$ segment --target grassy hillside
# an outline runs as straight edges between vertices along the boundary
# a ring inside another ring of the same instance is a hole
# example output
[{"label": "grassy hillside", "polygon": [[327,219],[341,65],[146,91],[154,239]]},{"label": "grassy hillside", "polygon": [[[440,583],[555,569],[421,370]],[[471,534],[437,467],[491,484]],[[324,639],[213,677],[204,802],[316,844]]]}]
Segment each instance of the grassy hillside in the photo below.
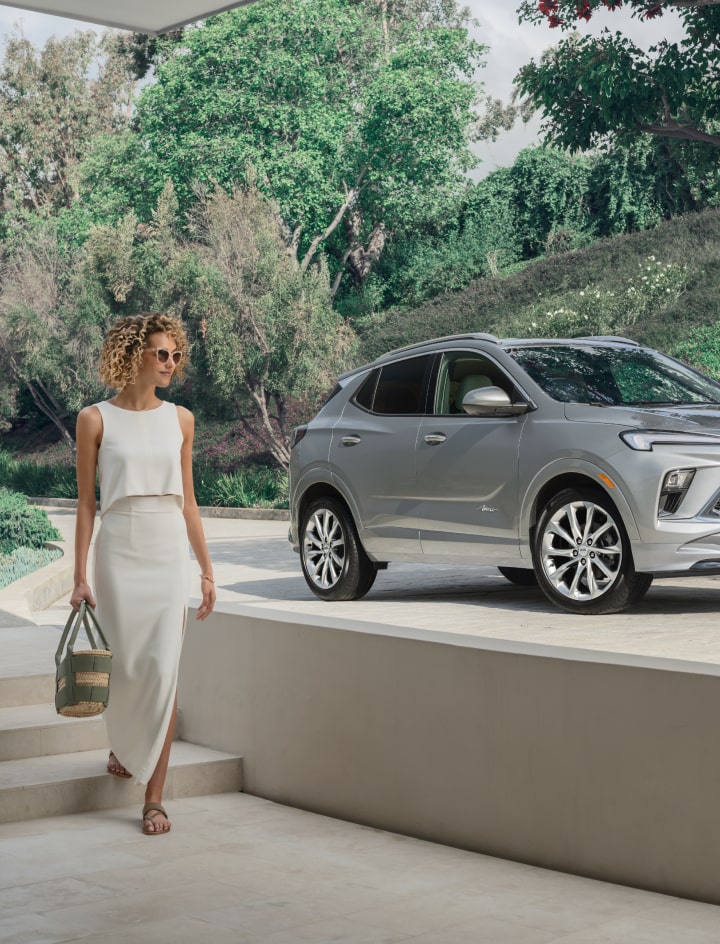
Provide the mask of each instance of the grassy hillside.
[{"label": "grassy hillside", "polygon": [[563,293],[577,292],[590,286],[596,290],[620,292],[638,276],[650,255],[664,264],[673,263],[688,267],[689,280],[682,297],[663,311],[642,318],[630,326],[617,325],[616,331],[671,353],[694,327],[720,322],[720,209],[679,217],[652,230],[601,240],[584,249],[550,256],[533,262],[512,275],[477,280],[461,291],[440,296],[411,311],[394,310],[361,337],[361,360],[367,361],[390,349],[430,338],[469,331],[486,331],[501,336],[534,336],[529,309],[542,299],[562,304]]}]

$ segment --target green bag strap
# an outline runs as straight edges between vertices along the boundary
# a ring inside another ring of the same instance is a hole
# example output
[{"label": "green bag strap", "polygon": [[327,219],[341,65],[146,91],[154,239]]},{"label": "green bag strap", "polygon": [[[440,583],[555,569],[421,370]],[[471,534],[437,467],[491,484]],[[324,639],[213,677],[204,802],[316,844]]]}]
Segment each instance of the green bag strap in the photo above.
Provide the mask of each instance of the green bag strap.
[{"label": "green bag strap", "polygon": [[[94,610],[83,602],[80,609],[83,609],[83,623],[86,633],[93,649],[110,649]],[[92,622],[97,638],[93,634],[90,624]]]},{"label": "green bag strap", "polygon": [[[72,610],[67,620],[55,656],[56,666],[59,668],[67,642],[67,651],[72,653],[77,636],[81,627],[84,626],[90,644],[93,649],[109,649],[108,645],[99,623],[92,609],[88,607],[86,601],[82,601],[78,611]],[[97,635],[97,640],[90,625],[91,620]]]}]

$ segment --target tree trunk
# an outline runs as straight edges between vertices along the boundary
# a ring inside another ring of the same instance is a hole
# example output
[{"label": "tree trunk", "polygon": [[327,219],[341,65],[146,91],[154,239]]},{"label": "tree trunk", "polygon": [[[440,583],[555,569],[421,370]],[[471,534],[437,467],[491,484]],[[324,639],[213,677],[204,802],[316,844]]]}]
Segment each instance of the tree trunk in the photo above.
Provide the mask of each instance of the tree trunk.
[{"label": "tree trunk", "polygon": [[357,284],[361,285],[368,276],[383,252],[387,236],[384,222],[377,223],[371,232],[366,247],[362,245],[360,238],[361,230],[361,217],[357,211],[353,211],[347,215],[345,223],[348,240],[351,247],[348,257],[348,262]]},{"label": "tree trunk", "polygon": [[63,421],[65,414],[39,379],[26,380],[25,383],[37,407],[59,430],[62,440],[69,450],[74,459],[76,454],[76,444]]},{"label": "tree trunk", "polygon": [[290,449],[283,436],[278,434],[272,423],[268,407],[267,399],[263,385],[252,387],[248,383],[247,388],[259,411],[266,442],[269,452],[273,458],[284,471],[288,469],[290,458]]}]

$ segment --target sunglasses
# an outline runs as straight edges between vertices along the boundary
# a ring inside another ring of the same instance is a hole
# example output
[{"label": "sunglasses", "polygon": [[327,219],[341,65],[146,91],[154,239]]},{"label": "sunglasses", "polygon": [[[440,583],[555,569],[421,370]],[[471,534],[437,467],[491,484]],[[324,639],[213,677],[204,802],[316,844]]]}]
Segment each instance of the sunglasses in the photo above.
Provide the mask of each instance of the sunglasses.
[{"label": "sunglasses", "polygon": [[163,364],[168,362],[171,359],[174,365],[178,366],[181,362],[183,358],[183,352],[177,349],[171,352],[165,348],[146,348],[146,350],[154,352],[159,363]]}]

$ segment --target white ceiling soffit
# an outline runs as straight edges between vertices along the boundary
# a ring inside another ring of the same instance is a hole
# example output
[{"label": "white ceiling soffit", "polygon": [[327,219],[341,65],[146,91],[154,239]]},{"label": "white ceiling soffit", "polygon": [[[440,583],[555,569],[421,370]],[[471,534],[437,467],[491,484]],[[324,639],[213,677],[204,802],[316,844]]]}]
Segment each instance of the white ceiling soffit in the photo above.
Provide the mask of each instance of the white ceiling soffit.
[{"label": "white ceiling soffit", "polygon": [[28,3],[11,2],[0,5],[65,17],[105,26],[151,34],[159,34],[212,15],[249,3],[254,0],[237,0],[217,6],[210,0],[132,0],[114,0],[64,0],[32,0]]}]

